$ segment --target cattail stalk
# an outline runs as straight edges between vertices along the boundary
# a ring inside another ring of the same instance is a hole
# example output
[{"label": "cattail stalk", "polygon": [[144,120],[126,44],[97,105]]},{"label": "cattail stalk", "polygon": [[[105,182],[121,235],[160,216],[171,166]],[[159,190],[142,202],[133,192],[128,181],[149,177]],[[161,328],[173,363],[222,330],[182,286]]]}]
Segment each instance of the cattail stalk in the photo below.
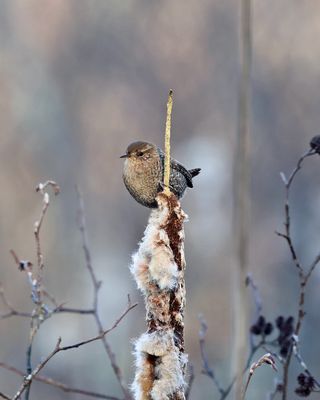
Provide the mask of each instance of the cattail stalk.
[{"label": "cattail stalk", "polygon": [[157,198],[158,208],[152,210],[144,235],[137,252],[133,255],[130,269],[145,300],[147,331],[140,336],[135,343],[136,373],[132,388],[135,400],[185,400],[185,373],[187,362],[184,346],[185,281],[184,232],[183,224],[186,217],[175,195],[171,193],[169,187],[170,165],[170,136],[172,101],[172,91],[170,91],[167,107],[166,134],[166,148],[164,191],[158,194]]}]

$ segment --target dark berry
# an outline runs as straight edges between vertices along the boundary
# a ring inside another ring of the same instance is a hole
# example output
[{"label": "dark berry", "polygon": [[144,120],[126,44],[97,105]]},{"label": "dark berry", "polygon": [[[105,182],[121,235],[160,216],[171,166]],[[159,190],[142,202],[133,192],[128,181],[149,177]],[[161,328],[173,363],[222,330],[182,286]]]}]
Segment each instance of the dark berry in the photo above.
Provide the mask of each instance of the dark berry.
[{"label": "dark berry", "polygon": [[303,397],[308,397],[310,395],[311,391],[309,388],[303,386],[299,386],[299,387],[295,389],[295,392],[298,396]]},{"label": "dark berry", "polygon": [[264,334],[267,335],[271,334],[273,330],[273,326],[272,323],[268,322],[265,326],[264,330]]},{"label": "dark berry", "polygon": [[317,135],[313,137],[310,142],[310,147],[316,151],[318,154],[320,150],[320,135]]},{"label": "dark berry", "polygon": [[[289,345],[285,344],[283,344],[280,349],[280,353],[282,357],[286,357],[288,354],[289,349]],[[285,343],[287,343],[286,341]]]},{"label": "dark berry", "polygon": [[278,316],[275,322],[276,322],[276,326],[280,329],[282,328],[284,321],[284,317],[282,316]]},{"label": "dark berry", "polygon": [[294,319],[294,317],[293,316],[289,316],[286,321],[286,325],[293,325]]},{"label": "dark berry", "polygon": [[265,326],[266,322],[265,317],[261,315],[260,317],[259,315],[259,317],[256,324],[263,329]]},{"label": "dark berry", "polygon": [[262,332],[261,327],[255,324],[256,325],[252,325],[250,329],[250,332],[255,335],[260,335]]},{"label": "dark berry", "polygon": [[313,377],[312,376],[308,376],[306,380],[306,386],[308,386],[311,390],[314,389],[315,383],[315,381]]},{"label": "dark berry", "polygon": [[306,376],[302,373],[300,373],[297,378],[297,380],[299,384],[299,385],[304,386],[306,381]]}]

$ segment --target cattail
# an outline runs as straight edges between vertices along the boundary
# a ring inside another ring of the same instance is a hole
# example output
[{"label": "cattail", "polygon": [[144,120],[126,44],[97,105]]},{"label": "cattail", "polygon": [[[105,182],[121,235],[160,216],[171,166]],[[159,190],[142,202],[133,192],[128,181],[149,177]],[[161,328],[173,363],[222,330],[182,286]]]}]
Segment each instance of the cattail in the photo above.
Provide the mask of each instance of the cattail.
[{"label": "cattail", "polygon": [[145,300],[146,312],[147,331],[139,337],[135,343],[136,373],[132,388],[135,400],[185,400],[185,373],[187,362],[187,356],[184,350],[184,326],[185,286],[184,275],[185,269],[184,246],[184,233],[183,224],[187,216],[182,210],[176,197],[171,193],[162,192],[157,195],[158,208],[152,210],[145,233],[138,250],[133,256],[130,269]]}]

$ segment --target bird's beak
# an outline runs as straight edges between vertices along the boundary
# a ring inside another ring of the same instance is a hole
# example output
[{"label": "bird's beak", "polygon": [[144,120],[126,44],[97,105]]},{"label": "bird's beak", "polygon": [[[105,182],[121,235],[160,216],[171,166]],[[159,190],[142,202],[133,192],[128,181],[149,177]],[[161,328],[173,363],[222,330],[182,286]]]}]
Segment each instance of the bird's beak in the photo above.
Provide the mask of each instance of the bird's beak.
[{"label": "bird's beak", "polygon": [[120,156],[120,158],[128,158],[128,154],[123,154],[125,155]]}]

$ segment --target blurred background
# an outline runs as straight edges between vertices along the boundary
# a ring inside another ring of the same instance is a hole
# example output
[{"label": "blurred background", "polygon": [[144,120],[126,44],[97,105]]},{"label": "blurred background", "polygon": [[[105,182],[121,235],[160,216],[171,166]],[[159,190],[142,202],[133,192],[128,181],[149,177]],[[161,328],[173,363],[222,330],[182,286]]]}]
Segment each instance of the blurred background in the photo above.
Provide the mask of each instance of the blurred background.
[{"label": "blurred background", "polygon": [[[239,3],[235,0],[172,1],[134,0],[0,0],[0,188],[0,278],[9,301],[20,311],[32,311],[30,290],[25,274],[18,271],[8,251],[13,247],[21,259],[37,260],[32,227],[40,214],[43,200],[34,190],[39,182],[52,178],[61,186],[61,195],[53,197],[42,230],[46,286],[59,302],[71,307],[90,307],[93,290],[85,264],[76,222],[77,204],[75,185],[79,185],[84,197],[90,246],[95,270],[103,285],[100,294],[100,310],[105,328],[125,309],[128,292],[139,304],[108,337],[127,381],[132,383],[134,370],[131,342],[145,330],[143,301],[129,272],[130,258],[143,234],[149,212],[130,197],[122,182],[122,162],[119,158],[129,143],[138,139],[150,141],[162,146],[167,95],[171,87],[174,91],[172,155],[189,168],[201,167],[202,171],[183,200],[183,207],[191,220],[185,225],[187,270],[186,348],[196,375],[190,399],[216,399],[218,394],[210,379],[202,375],[198,338],[200,312],[208,322],[207,353],[222,386],[227,386],[231,376],[233,325],[232,299],[233,285],[232,173],[237,127],[237,105],[239,78]],[[307,149],[310,138],[320,130],[319,101],[320,3],[303,0],[255,0],[253,6],[253,52],[251,130],[251,189],[250,270],[261,294],[264,314],[271,321],[279,315],[297,315],[298,279],[286,245],[273,231],[282,228],[284,191],[278,172],[290,172],[300,155]],[[302,260],[308,265],[319,250],[320,159],[308,158],[292,189],[293,237]],[[100,341],[79,349],[59,354],[45,368],[44,373],[71,386],[122,396]],[[61,335],[65,346],[96,334],[96,325],[91,316],[56,315],[42,325],[34,343],[33,366],[50,352]],[[320,273],[316,269],[307,292],[306,302],[307,314],[301,336],[301,352],[315,376],[320,376],[318,338],[320,317],[318,307]],[[24,370],[30,323],[28,319],[15,317],[0,321],[0,360]],[[261,367],[256,373],[247,399],[263,398],[273,387],[274,371]],[[31,399],[76,399],[82,396],[63,393],[56,388],[33,382]],[[21,382],[21,377],[0,369],[0,391],[13,395]],[[300,369],[292,362],[292,390],[296,386],[295,377]]]}]

